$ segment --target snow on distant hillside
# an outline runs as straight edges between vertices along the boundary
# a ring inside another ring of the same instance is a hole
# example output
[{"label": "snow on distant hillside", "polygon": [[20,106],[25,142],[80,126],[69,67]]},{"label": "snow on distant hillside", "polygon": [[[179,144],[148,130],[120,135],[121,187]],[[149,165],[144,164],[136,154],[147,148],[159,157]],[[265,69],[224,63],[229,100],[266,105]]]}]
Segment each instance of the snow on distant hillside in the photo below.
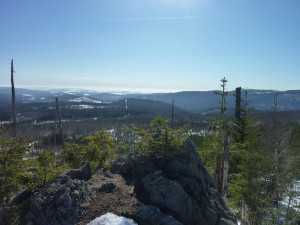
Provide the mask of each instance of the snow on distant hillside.
[{"label": "snow on distant hillside", "polygon": [[30,101],[34,101],[35,99],[33,95],[29,94],[20,94],[23,95],[21,96],[28,97],[29,102]]},{"label": "snow on distant hillside", "polygon": [[78,92],[70,91],[65,91],[62,93],[66,94],[70,94],[73,95],[78,94]]},{"label": "snow on distant hillside", "polygon": [[86,97],[80,97],[73,99],[67,101],[69,102],[82,102],[97,103],[102,103],[102,101],[97,100]]}]

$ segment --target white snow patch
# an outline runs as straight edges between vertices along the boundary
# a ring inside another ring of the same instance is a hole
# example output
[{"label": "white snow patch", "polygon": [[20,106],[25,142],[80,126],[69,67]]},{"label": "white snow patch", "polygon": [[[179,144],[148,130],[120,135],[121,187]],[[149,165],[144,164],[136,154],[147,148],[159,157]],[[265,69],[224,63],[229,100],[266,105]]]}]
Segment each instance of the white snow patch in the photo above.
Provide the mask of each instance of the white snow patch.
[{"label": "white snow patch", "polygon": [[69,91],[65,91],[62,93],[67,94],[71,94],[72,95],[77,94],[77,92]]},{"label": "white snow patch", "polygon": [[217,112],[221,110],[217,109],[214,109],[216,110],[212,110],[205,112],[203,112],[202,115],[204,115]]},{"label": "white snow patch", "polygon": [[0,121],[0,125],[5,124],[9,124],[13,122],[11,121]]},{"label": "white snow patch", "polygon": [[106,213],[106,214],[99,217],[87,224],[88,225],[139,225],[136,223],[131,219],[126,218],[124,217],[120,217],[112,213]]},{"label": "white snow patch", "polygon": [[67,101],[69,102],[82,102],[97,103],[102,103],[102,101],[95,100],[87,97],[80,97],[73,99]]},{"label": "white snow patch", "polygon": [[71,105],[70,108],[75,109],[91,109],[96,108],[92,105]]},{"label": "white snow patch", "polygon": [[116,130],[114,129],[109,129],[111,130],[106,130],[106,131],[109,135],[114,136],[114,135],[116,132]]},{"label": "white snow patch", "polygon": [[34,101],[35,99],[33,95],[27,94],[20,94],[27,97],[30,97],[29,101]]},{"label": "white snow patch", "polygon": [[294,180],[294,182],[292,190],[290,190],[293,194],[291,200],[287,195],[286,197],[281,203],[283,206],[288,207],[289,203],[289,199],[290,201],[290,207],[294,208],[296,211],[300,211],[300,207],[299,209],[300,203],[300,180]]},{"label": "white snow patch", "polygon": [[49,121],[37,122],[36,120],[32,123],[35,125],[48,124],[52,124],[56,122],[54,121]]},{"label": "white snow patch", "polygon": [[207,130],[193,131],[192,128],[189,132],[189,135],[204,136],[207,134]]}]

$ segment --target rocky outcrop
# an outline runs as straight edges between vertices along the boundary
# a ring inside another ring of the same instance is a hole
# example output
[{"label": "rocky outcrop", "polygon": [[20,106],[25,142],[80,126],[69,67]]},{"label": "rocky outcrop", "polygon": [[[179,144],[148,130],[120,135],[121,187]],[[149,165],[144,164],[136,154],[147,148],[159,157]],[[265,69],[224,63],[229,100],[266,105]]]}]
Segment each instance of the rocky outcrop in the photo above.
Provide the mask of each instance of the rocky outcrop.
[{"label": "rocky outcrop", "polygon": [[111,172],[101,170],[92,177],[90,166],[86,164],[77,170],[68,170],[59,175],[59,177],[39,190],[33,193],[25,192],[17,196],[12,203],[16,204],[23,202],[24,211],[21,224],[30,225],[58,224],[63,225],[75,224],[82,225],[87,223],[95,218],[110,212],[133,219],[140,225],[229,225],[236,224],[236,219],[215,189],[213,183],[213,179],[191,141],[187,141],[184,152],[156,159],[137,153],[116,160],[111,167]]},{"label": "rocky outcrop", "polygon": [[55,224],[68,225],[75,224],[85,214],[84,205],[87,203],[97,194],[98,188],[88,184],[86,181],[92,176],[89,164],[86,164],[79,169],[75,170],[69,170],[64,172],[54,181],[47,185],[37,192],[32,194],[30,198],[26,202],[24,206],[25,212],[21,224],[30,225]]},{"label": "rocky outcrop", "polygon": [[[207,169],[203,164],[202,160],[192,142],[188,140],[185,147],[186,150],[184,154],[170,156],[158,159],[152,159],[140,154],[132,154],[126,158],[120,158],[113,164],[111,169],[113,173],[118,173],[125,177],[127,181],[135,186],[135,191],[138,199],[146,204],[153,205],[159,208],[164,214],[172,216],[179,223],[190,225],[194,224],[213,225],[223,225],[236,224],[236,219],[232,212],[229,210],[219,194],[215,189],[213,183],[213,178]],[[163,223],[154,223],[158,225]]]},{"label": "rocky outcrop", "polygon": [[144,224],[151,225],[184,225],[178,221],[173,217],[169,215],[164,214],[158,207],[151,205],[146,205],[144,206],[139,207],[138,218],[139,219],[137,219],[140,225]]}]

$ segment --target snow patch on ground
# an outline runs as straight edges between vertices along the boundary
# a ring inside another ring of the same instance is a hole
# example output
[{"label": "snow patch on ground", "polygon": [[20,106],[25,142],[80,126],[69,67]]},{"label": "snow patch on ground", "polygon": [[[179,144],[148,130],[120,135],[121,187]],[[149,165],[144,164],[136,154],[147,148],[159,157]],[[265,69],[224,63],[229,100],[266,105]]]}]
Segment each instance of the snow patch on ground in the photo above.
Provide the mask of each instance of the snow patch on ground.
[{"label": "snow patch on ground", "polygon": [[286,207],[290,206],[290,207],[295,209],[296,211],[300,211],[300,180],[294,180],[293,187],[290,191],[292,193],[291,200],[287,195],[286,197],[281,203],[282,205]]},{"label": "snow patch on ground", "polygon": [[120,217],[112,213],[106,213],[106,214],[99,217],[87,224],[88,225],[139,225],[136,223],[131,219],[126,218],[124,217]]},{"label": "snow patch on ground", "polygon": [[111,130],[106,130],[106,131],[109,135],[114,136],[114,135],[116,132],[116,130],[114,129],[109,129]]},{"label": "snow patch on ground", "polygon": [[189,135],[204,136],[207,134],[207,130],[194,131],[191,129],[190,128]]},{"label": "snow patch on ground", "polygon": [[11,121],[0,121],[0,125],[5,124],[9,124],[13,122]]}]

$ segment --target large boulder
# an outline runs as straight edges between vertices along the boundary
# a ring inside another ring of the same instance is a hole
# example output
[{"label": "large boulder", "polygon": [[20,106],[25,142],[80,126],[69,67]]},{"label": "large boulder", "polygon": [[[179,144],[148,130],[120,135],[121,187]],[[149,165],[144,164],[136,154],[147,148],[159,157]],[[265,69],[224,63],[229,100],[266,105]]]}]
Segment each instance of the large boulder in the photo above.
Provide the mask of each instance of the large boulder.
[{"label": "large boulder", "polygon": [[75,170],[69,170],[64,172],[55,180],[38,191],[32,194],[29,200],[28,199],[24,206],[25,211],[22,220],[22,224],[29,225],[43,225],[54,224],[67,225],[76,224],[81,217],[85,215],[85,211],[84,204],[88,203],[96,194],[98,190],[96,187],[90,185],[85,181],[91,176],[89,164],[86,164],[79,169]]},{"label": "large boulder", "polygon": [[92,175],[91,169],[89,163],[86,163],[78,169],[75,169],[67,170],[61,173],[59,177],[64,177],[66,176],[72,179],[75,179],[82,180],[86,181],[90,179]]},{"label": "large boulder", "polygon": [[194,224],[213,225],[226,225],[236,224],[236,219],[233,213],[227,208],[226,204],[214,187],[213,183],[213,179],[207,168],[203,164],[202,160],[197,151],[192,141],[188,140],[185,145],[185,152],[182,154],[176,154],[158,159],[150,158],[140,154],[132,154],[128,157],[119,159],[113,164],[111,169],[113,173],[118,173],[124,176],[128,182],[134,184],[137,197],[146,204],[157,206],[162,212],[170,215],[183,224],[190,225]]},{"label": "large boulder", "polygon": [[182,223],[178,222],[175,218],[169,215],[164,214],[158,207],[151,205],[144,205],[139,208],[139,212],[138,216],[139,216],[137,221],[140,225],[144,224],[151,225],[182,225]]}]

